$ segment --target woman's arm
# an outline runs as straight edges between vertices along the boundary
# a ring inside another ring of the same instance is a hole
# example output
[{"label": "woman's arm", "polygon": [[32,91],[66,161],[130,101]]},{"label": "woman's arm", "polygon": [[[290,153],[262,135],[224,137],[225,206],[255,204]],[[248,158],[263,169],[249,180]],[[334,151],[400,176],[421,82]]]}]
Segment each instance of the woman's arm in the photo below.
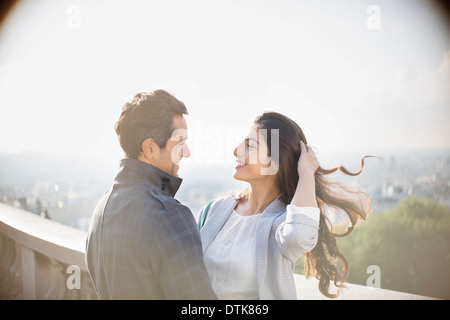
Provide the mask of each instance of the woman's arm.
[{"label": "woman's arm", "polygon": [[299,179],[296,191],[290,205],[287,206],[286,220],[279,227],[276,234],[276,238],[283,254],[293,262],[304,253],[311,251],[315,246],[318,240],[318,233],[320,213],[316,199],[315,186],[315,172],[319,166],[316,156],[312,151],[307,149],[303,142],[301,142],[301,155],[298,164],[298,169]]}]

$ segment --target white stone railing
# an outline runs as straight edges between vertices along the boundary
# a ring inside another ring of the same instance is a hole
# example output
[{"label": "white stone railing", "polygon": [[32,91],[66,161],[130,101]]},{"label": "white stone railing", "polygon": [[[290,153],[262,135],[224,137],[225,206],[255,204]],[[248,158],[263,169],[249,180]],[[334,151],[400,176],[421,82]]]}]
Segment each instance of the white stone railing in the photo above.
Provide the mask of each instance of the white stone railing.
[{"label": "white stone railing", "polygon": [[[26,211],[0,203],[0,300],[5,299],[97,299],[85,263],[85,247],[86,233],[81,231],[41,217]],[[431,299],[427,297],[383,289],[375,289],[364,286],[346,283],[347,287],[337,299],[369,299],[373,300],[382,299],[399,299],[403,300],[420,299]],[[302,300],[317,299],[328,299],[319,292],[316,279],[307,280],[303,275],[295,275],[298,298]]]},{"label": "white stone railing", "polygon": [[[379,288],[375,288],[366,286],[348,283],[345,283],[346,288],[344,288],[336,300],[426,300],[435,299],[435,298],[396,291]],[[314,278],[308,279],[302,275],[295,274],[294,277],[296,285],[298,299],[303,300],[328,300],[328,298],[321,294],[318,288],[318,280]]]},{"label": "white stone railing", "polygon": [[0,203],[0,299],[97,299],[85,263],[85,245],[86,233],[81,231],[41,217],[26,211]]}]

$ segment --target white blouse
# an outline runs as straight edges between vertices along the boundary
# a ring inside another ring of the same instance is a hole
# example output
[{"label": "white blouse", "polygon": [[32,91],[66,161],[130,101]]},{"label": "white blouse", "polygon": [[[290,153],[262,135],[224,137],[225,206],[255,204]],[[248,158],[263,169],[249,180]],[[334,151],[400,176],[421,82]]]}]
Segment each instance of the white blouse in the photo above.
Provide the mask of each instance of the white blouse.
[{"label": "white blouse", "polygon": [[[254,300],[259,299],[256,263],[256,229],[260,214],[249,216],[241,216],[234,209],[222,228],[208,247],[204,253],[204,260],[213,289],[219,299],[229,299]],[[299,207],[290,204],[285,208],[291,220],[296,218],[296,216],[306,216],[319,223],[320,215],[320,209],[312,207]]]},{"label": "white blouse", "polygon": [[223,227],[212,242],[204,254],[204,260],[213,289],[219,299],[229,299],[254,300],[259,299],[256,266],[256,229],[257,223],[261,214],[246,216],[239,215],[234,209]]}]

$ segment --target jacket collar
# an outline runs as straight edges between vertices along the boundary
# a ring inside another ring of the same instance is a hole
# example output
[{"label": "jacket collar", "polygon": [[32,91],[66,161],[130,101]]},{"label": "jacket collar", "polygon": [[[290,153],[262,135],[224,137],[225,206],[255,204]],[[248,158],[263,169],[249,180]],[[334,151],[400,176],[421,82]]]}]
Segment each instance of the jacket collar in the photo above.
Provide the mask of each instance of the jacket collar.
[{"label": "jacket collar", "polygon": [[[207,227],[201,228],[200,233],[201,233],[203,248],[204,252],[222,228],[231,213],[235,208],[239,201],[232,195],[229,195],[212,204],[209,214],[210,219],[206,221]],[[273,222],[277,217],[286,212],[286,205],[281,199],[281,194],[269,204],[263,212],[258,223],[262,227],[257,227],[258,232],[260,232],[259,236],[267,238],[268,236]],[[259,230],[263,227],[268,228],[261,232]],[[267,240],[265,240],[261,243],[267,244]],[[214,218],[210,217],[214,214]]]},{"label": "jacket collar", "polygon": [[127,181],[133,181],[137,182],[142,181],[147,184],[148,184],[161,190],[163,194],[174,197],[180,186],[183,180],[180,178],[172,175],[154,166],[138,160],[127,158],[125,158],[120,161],[120,168],[115,180],[116,184]]}]

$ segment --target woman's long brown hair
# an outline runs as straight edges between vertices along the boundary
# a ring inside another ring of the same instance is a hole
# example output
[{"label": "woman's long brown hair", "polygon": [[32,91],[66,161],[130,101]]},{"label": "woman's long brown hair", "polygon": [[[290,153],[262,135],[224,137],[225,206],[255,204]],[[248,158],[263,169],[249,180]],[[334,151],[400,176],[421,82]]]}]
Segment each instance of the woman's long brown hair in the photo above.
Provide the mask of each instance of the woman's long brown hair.
[{"label": "woman's long brown hair", "polygon": [[[351,172],[342,166],[326,169],[319,167],[315,174],[316,197],[320,211],[319,230],[318,242],[312,251],[305,254],[305,277],[315,276],[319,281],[319,289],[321,293],[333,299],[339,295],[339,290],[335,293],[330,293],[330,281],[333,281],[337,288],[343,288],[349,271],[347,261],[338,248],[335,238],[348,235],[353,229],[357,222],[366,219],[370,211],[370,197],[359,189],[352,188],[336,182],[329,181],[326,176],[339,170],[346,175],[356,176],[362,172],[364,165],[364,159],[371,156],[366,156],[361,161],[361,169],[356,172]],[[280,197],[286,205],[290,203],[295,193],[299,177],[297,171],[297,166],[301,151],[300,140],[307,144],[307,140],[298,124],[284,115],[274,112],[265,112],[256,118],[254,122],[261,129],[267,129],[267,143],[270,153],[271,139],[278,138],[279,144],[279,160],[277,176],[281,193]],[[244,197],[248,195],[248,189],[244,189],[239,197]],[[337,219],[344,220],[336,223]]]}]

